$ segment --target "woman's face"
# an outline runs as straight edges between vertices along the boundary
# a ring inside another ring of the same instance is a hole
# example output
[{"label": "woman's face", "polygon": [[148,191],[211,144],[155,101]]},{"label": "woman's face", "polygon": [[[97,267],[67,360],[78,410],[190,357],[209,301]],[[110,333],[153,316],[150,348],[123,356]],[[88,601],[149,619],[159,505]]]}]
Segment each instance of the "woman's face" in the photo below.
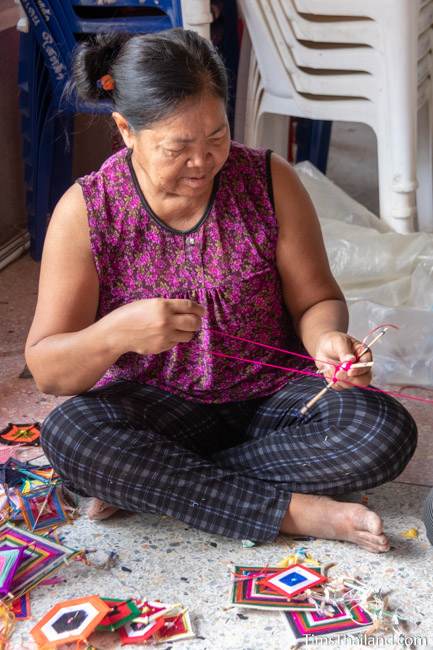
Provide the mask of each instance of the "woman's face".
[{"label": "woman's face", "polygon": [[148,129],[144,129],[137,132],[127,129],[126,135],[117,118],[118,114],[114,116],[127,146],[133,150],[134,160],[146,174],[154,188],[163,193],[186,197],[194,197],[207,194],[212,186],[214,177],[223,166],[228,157],[230,144],[230,133],[224,103],[221,99],[212,95],[204,95],[185,100],[171,116],[154,124]]}]

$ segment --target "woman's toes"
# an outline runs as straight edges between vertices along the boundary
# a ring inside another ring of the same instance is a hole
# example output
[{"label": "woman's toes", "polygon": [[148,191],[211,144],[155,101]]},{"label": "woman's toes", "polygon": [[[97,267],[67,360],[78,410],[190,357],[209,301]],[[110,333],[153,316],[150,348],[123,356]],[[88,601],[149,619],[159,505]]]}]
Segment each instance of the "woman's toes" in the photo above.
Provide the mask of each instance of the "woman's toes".
[{"label": "woman's toes", "polygon": [[373,545],[365,545],[361,544],[360,546],[365,550],[369,551],[369,552],[377,554],[381,553],[385,553],[389,551],[389,547],[384,547],[380,546],[380,547]]},{"label": "woman's toes", "polygon": [[383,535],[383,522],[380,516],[376,513],[372,511],[367,509],[365,506],[361,506],[362,510],[363,511],[359,511],[359,516],[358,521],[354,520],[355,527],[359,530],[367,531],[372,534],[376,536]]},{"label": "woman's toes", "polygon": [[390,543],[387,537],[383,534],[379,536],[379,542],[380,546],[389,547],[390,545]]},{"label": "woman's toes", "polygon": [[377,536],[365,531],[361,531],[357,533],[356,543],[370,551],[375,552],[385,552],[389,550],[390,546],[389,542],[385,535],[383,534]]}]

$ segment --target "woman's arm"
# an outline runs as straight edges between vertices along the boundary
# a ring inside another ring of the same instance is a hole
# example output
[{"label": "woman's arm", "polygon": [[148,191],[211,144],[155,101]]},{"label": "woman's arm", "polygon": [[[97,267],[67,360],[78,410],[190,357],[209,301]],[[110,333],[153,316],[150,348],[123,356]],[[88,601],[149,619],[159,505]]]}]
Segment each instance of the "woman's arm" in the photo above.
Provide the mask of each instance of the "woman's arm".
[{"label": "woman's arm", "polygon": [[47,232],[42,260],[37,307],[26,345],[26,360],[40,391],[58,395],[73,395],[90,389],[113,363],[124,353],[157,354],[170,349],[180,342],[189,342],[200,325],[204,309],[192,300],[155,298],[135,301],[121,306],[95,322],[99,297],[99,280],[91,251],[86,208],[81,189],[77,184],[66,192],[56,207]]},{"label": "woman's arm", "polygon": [[[317,216],[312,201],[292,167],[283,159],[273,154],[271,160],[271,167],[275,208],[279,224],[279,234],[276,253],[277,265],[281,278],[285,303],[292,316],[297,332],[311,356],[336,362],[353,359],[355,352],[360,351],[360,345],[346,334],[348,325],[348,311],[344,297],[330,269]],[[370,369],[349,371],[350,381],[361,384],[367,384],[371,380]],[[371,356],[365,355],[362,360],[369,360]]]},{"label": "woman's arm", "polygon": [[313,355],[317,346],[317,338],[328,331],[346,331],[348,324],[348,314],[344,297],[330,270],[319,223],[311,200],[295,172],[287,162],[273,154],[271,160],[272,178],[276,213],[279,224],[279,234],[277,248],[277,265],[282,281],[285,302],[292,316],[299,335],[308,351]]},{"label": "woman's arm", "polygon": [[104,318],[95,323],[99,294],[99,282],[90,247],[86,207],[80,186],[74,184],[60,200],[54,212],[47,232],[42,259],[37,307],[26,345],[26,361],[40,390],[59,395],[71,395],[90,388],[121,353],[111,332],[109,318]]}]

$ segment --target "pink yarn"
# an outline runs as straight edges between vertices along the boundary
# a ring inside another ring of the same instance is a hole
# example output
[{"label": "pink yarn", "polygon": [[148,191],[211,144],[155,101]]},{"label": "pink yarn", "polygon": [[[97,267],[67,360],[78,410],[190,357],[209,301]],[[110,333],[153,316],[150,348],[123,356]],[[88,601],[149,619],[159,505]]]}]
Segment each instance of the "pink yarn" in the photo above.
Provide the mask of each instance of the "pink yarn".
[{"label": "pink yarn", "polygon": [[[315,362],[316,361],[334,366],[334,373],[331,381],[335,383],[339,380],[335,377],[340,370],[348,371],[354,362],[349,361],[340,363],[334,363],[330,361],[320,360],[310,356],[278,348],[241,337],[215,330],[211,330],[216,334],[256,345],[262,347],[274,350]],[[267,366],[287,372],[293,372],[304,375],[318,377],[323,377],[320,373],[289,367],[284,367],[266,363],[259,361],[212,351],[211,354],[218,356],[249,363]],[[387,391],[369,386],[359,386],[345,379],[344,383],[360,389],[396,397],[433,405],[433,399],[430,399],[396,391]],[[370,331],[367,336],[381,327],[392,327],[397,329],[396,325],[386,324],[377,327]]]}]

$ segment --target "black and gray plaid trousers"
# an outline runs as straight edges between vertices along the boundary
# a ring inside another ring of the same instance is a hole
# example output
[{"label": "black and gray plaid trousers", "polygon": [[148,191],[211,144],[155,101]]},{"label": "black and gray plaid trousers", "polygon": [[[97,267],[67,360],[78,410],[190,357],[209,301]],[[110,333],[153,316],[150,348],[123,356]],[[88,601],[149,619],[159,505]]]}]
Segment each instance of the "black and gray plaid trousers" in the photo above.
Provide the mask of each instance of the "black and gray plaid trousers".
[{"label": "black and gray plaid trousers", "polygon": [[354,388],[338,392],[330,390],[302,419],[295,413],[324,386],[322,378],[304,377],[290,380],[284,388],[264,398],[221,404],[206,404],[186,400],[151,386],[126,381],[90,391],[67,400],[48,416],[42,427],[42,446],[48,458],[70,489],[87,496],[93,496],[130,511],[158,513],[173,516],[193,527],[234,538],[262,541],[275,539],[293,492],[335,495],[371,488],[397,477],[407,464],[415,449],[417,433],[413,419],[400,403],[388,396]]}]

